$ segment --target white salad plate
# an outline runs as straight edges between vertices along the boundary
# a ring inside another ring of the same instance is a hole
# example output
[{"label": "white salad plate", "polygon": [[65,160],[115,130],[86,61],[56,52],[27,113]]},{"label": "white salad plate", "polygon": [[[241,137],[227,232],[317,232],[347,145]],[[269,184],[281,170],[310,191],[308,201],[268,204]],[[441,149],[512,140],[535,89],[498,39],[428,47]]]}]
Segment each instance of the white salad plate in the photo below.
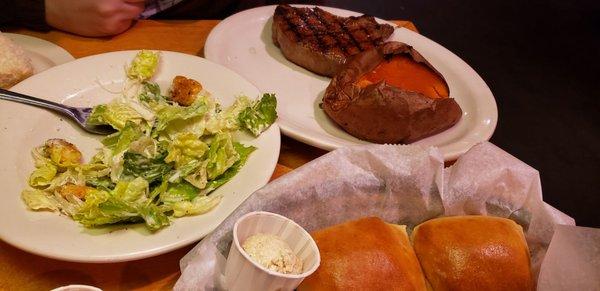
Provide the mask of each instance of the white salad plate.
[{"label": "white salad plate", "polygon": [[34,74],[36,74],[58,65],[74,60],[74,57],[63,48],[55,44],[42,39],[26,35],[11,33],[2,33],[23,49],[27,57],[31,60],[34,70]]},{"label": "white salad plate", "polygon": [[[272,41],[271,24],[275,6],[266,6],[240,12],[223,20],[212,30],[207,39],[204,50],[206,58],[232,69],[246,78],[264,92],[277,93],[278,101],[279,124],[284,134],[301,141],[326,150],[368,143],[351,136],[329,119],[320,107],[325,90],[331,79],[317,75],[287,60]],[[400,41],[411,45],[425,57],[445,78],[449,86],[450,94],[464,111],[460,121],[452,128],[414,143],[425,146],[437,146],[447,160],[455,159],[475,144],[489,139],[495,130],[497,119],[497,108],[494,97],[485,82],[472,68],[457,56],[437,43],[419,34],[404,28],[397,28],[389,40]],[[334,8],[318,6],[323,9],[339,16],[358,16],[360,13]],[[382,23],[395,24],[377,18]],[[304,5],[297,5],[301,7],[315,7]]]},{"label": "white salad plate", "polygon": [[[67,217],[50,212],[29,211],[21,198],[21,191],[27,187],[28,176],[34,168],[30,151],[51,138],[62,138],[73,143],[81,150],[86,161],[101,147],[100,136],[88,134],[82,130],[72,121],[43,109],[17,103],[0,100],[0,176],[0,201],[0,238],[10,244],[27,251],[47,257],[78,262],[114,262],[138,259],[158,255],[197,241],[212,231],[253,192],[267,183],[276,165],[280,148],[280,129],[275,123],[257,138],[241,132],[236,138],[244,144],[258,147],[250,156],[246,164],[234,178],[210,195],[224,195],[221,203],[207,214],[184,217],[172,220],[172,224],[154,233],[147,230],[144,224],[127,225],[90,229]],[[86,107],[109,102],[121,90],[126,77],[124,68],[136,55],[137,51],[121,51],[91,56],[49,69],[18,84],[11,90],[74,106]],[[181,75],[198,80],[224,107],[232,104],[236,96],[243,94],[252,98],[259,97],[259,89],[229,69],[196,56],[162,51],[159,69],[153,79],[166,91],[175,75]]]}]

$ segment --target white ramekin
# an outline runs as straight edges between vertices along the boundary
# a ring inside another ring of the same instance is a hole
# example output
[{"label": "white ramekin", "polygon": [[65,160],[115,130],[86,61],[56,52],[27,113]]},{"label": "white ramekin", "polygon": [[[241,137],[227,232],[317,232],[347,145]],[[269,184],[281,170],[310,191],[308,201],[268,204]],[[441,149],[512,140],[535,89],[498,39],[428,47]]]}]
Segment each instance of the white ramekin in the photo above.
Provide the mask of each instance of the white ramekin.
[{"label": "white ramekin", "polygon": [[[278,214],[267,212],[252,212],[243,216],[234,224],[233,233],[233,240],[227,260],[225,271],[225,282],[227,290],[233,291],[242,290],[252,291],[257,290],[293,290],[301,283],[303,279],[310,275],[320,266],[320,255],[317,245],[309,233],[293,221]],[[276,235],[288,244],[292,250],[303,262],[303,272],[299,274],[284,274],[265,268],[252,260],[241,246],[248,237],[259,233]]]}]

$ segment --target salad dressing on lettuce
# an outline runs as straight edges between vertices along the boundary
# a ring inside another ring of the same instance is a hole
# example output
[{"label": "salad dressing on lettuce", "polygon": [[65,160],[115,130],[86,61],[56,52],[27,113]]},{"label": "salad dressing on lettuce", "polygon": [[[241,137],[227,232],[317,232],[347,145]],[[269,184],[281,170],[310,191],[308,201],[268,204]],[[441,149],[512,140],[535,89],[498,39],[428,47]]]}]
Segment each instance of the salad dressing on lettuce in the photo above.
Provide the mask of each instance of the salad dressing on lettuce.
[{"label": "salad dressing on lettuce", "polygon": [[110,125],[118,131],[102,139],[103,146],[87,163],[83,163],[81,153],[75,145],[60,139],[51,139],[32,151],[35,167],[28,180],[29,187],[22,192],[22,198],[29,209],[58,211],[88,227],[94,227],[118,223],[133,223],[144,222],[147,228],[154,231],[169,225],[171,218],[206,213],[220,203],[221,197],[211,193],[235,176],[255,149],[236,141],[233,136],[236,131],[243,130],[257,136],[269,127],[277,118],[275,95],[265,94],[257,101],[241,95],[229,108],[222,108],[210,94],[201,88],[201,80],[194,80],[179,76],[175,77],[170,95],[164,97],[158,84],[151,80],[159,64],[159,54],[151,51],[140,51],[126,71],[127,79],[122,95],[109,103],[95,106],[88,120],[89,125]]}]

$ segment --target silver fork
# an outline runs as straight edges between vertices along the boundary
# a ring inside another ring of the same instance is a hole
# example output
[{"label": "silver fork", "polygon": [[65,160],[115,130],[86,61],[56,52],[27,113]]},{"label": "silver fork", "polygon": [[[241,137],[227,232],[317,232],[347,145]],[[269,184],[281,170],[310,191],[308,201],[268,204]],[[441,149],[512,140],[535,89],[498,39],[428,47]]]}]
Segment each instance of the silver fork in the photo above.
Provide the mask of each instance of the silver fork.
[{"label": "silver fork", "polygon": [[96,126],[87,124],[87,120],[92,111],[92,108],[86,108],[72,107],[42,99],[11,91],[2,89],[0,87],[0,99],[17,102],[49,109],[66,116],[76,121],[78,125],[86,131],[91,133],[105,135],[109,134],[115,131],[112,127],[105,125]]}]

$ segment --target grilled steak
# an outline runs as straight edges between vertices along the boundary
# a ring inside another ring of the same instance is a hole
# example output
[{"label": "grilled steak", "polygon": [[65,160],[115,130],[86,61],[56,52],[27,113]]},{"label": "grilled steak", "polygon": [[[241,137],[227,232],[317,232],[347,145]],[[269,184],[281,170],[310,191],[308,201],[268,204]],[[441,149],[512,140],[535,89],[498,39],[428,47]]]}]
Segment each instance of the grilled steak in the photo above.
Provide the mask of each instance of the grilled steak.
[{"label": "grilled steak", "polygon": [[297,8],[287,5],[277,5],[273,18],[272,33],[273,41],[281,50],[287,59],[305,68],[318,74],[332,77],[336,74],[351,56],[379,45],[387,39],[392,33],[395,28],[386,24],[378,24],[372,16],[346,17],[336,16],[317,7],[313,8]]}]

